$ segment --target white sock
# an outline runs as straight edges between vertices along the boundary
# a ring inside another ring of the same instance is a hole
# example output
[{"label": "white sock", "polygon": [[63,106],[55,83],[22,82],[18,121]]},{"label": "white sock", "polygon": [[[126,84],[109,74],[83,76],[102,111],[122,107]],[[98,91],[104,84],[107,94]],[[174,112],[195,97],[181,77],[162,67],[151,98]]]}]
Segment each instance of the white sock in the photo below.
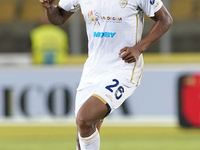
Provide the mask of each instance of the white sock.
[{"label": "white sock", "polygon": [[87,137],[81,137],[79,133],[78,135],[79,137],[79,141],[81,149],[82,150],[99,150],[100,146],[100,138],[98,130],[96,128],[96,130],[91,136]]}]

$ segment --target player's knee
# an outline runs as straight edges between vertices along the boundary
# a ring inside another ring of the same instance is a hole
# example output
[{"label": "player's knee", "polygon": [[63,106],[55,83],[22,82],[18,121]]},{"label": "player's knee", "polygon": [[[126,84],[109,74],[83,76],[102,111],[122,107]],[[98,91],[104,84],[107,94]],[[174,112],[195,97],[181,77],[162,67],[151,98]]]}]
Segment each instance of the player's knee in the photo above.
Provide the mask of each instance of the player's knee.
[{"label": "player's knee", "polygon": [[78,128],[82,130],[90,130],[88,129],[92,128],[93,124],[94,123],[92,123],[86,119],[78,117],[77,116],[76,123]]}]

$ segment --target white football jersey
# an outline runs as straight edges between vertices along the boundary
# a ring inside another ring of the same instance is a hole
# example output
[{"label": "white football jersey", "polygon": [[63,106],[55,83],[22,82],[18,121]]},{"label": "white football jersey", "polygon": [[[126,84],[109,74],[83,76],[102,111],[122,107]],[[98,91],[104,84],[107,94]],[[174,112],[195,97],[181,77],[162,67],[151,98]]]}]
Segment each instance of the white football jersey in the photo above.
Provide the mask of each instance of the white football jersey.
[{"label": "white football jersey", "polygon": [[155,13],[162,7],[163,3],[159,0],[60,0],[59,5],[65,10],[74,12],[80,7],[82,13],[86,23],[86,27],[88,39],[88,58],[85,64],[82,77],[82,81],[87,82],[94,82],[95,80],[99,80],[102,76],[100,75],[105,75],[110,72],[115,72],[125,76],[133,82],[138,83],[142,73],[143,65],[143,58],[142,53],[139,59],[134,63],[125,63],[119,56],[119,52],[122,48],[127,47],[131,47],[135,45],[141,41],[143,31],[144,21],[144,12],[148,17],[153,17]]}]

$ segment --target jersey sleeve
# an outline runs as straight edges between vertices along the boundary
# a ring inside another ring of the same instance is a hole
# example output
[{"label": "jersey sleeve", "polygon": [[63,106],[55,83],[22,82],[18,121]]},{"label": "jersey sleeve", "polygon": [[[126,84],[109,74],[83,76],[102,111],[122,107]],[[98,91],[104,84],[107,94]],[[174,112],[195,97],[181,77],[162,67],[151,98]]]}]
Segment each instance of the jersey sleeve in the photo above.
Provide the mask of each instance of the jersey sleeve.
[{"label": "jersey sleeve", "polygon": [[160,0],[137,0],[138,4],[139,7],[144,11],[146,15],[150,17],[154,17],[155,16],[155,12],[156,12],[163,6],[163,2]]},{"label": "jersey sleeve", "polygon": [[78,0],[60,0],[59,2],[59,6],[63,8],[64,10],[72,12],[76,12],[80,7]]}]

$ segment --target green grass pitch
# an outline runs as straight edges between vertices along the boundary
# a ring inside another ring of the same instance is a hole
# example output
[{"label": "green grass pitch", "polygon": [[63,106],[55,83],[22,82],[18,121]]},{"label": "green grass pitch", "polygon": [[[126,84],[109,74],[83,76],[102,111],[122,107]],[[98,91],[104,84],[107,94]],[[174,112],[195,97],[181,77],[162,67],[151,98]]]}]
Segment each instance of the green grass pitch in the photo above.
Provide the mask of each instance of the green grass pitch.
[{"label": "green grass pitch", "polygon": [[[100,133],[101,137],[101,150],[200,150],[200,129],[185,129],[177,127],[113,127],[103,126]],[[75,139],[76,135],[76,127],[70,126],[16,126],[10,127],[0,126],[0,150],[75,150],[76,143]]]}]

